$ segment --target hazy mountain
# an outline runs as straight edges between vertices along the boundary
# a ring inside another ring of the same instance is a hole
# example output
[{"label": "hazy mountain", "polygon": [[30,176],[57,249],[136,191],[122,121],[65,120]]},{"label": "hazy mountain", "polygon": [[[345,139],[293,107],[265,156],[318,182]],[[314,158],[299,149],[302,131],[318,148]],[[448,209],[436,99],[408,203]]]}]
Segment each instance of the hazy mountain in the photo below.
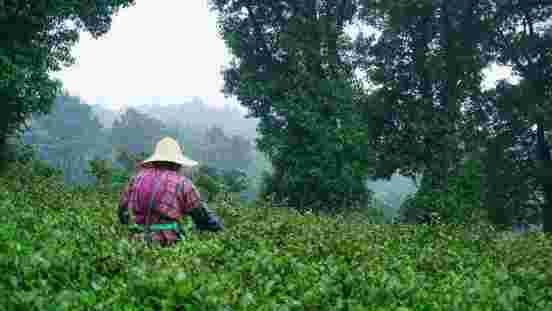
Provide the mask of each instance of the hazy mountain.
[{"label": "hazy mountain", "polygon": [[120,112],[110,109],[104,107],[96,104],[97,105],[91,105],[92,112],[96,115],[98,119],[104,128],[111,128],[113,123],[115,120],[120,114]]},{"label": "hazy mountain", "polygon": [[124,103],[107,102],[104,98],[100,104],[96,103],[92,103],[93,111],[97,116],[104,127],[110,128],[113,122],[125,109],[116,110],[107,108],[109,106],[116,106],[133,107],[164,122],[165,124],[173,126],[177,125],[185,127],[190,126],[199,130],[204,130],[209,127],[216,126],[221,127],[225,133],[232,135],[239,135],[253,140],[256,136],[257,119],[245,118],[245,113],[238,107],[227,105],[222,108],[216,107],[209,105],[197,97],[190,98],[182,97],[161,97],[154,96],[150,97],[140,97],[127,99]]},{"label": "hazy mountain", "polygon": [[154,103],[135,106],[138,110],[148,114],[157,118],[169,125],[178,125],[204,129],[208,127],[217,126],[222,128],[224,132],[233,135],[239,135],[251,139],[256,138],[256,128],[258,121],[254,119],[245,118],[244,113],[237,108],[233,108],[226,106],[223,108],[218,108],[207,105],[200,98],[194,98],[180,104],[170,104]]}]

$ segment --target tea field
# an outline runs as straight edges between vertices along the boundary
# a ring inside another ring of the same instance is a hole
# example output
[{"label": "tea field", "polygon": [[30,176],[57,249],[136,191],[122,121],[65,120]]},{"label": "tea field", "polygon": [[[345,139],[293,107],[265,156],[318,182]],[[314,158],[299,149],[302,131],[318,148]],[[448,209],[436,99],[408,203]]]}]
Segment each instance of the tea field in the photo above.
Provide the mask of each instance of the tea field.
[{"label": "tea field", "polygon": [[226,230],[220,234],[195,232],[187,221],[187,240],[171,249],[149,249],[140,243],[127,241],[127,230],[118,224],[116,216],[117,194],[93,189],[68,189],[56,175],[48,177],[23,166],[16,166],[0,178],[0,306],[0,310],[378,310],[552,310],[552,238],[539,233],[507,238],[484,226],[469,228],[447,226],[375,225],[360,216],[324,216],[262,206],[245,207],[220,204],[212,207],[225,223]]}]

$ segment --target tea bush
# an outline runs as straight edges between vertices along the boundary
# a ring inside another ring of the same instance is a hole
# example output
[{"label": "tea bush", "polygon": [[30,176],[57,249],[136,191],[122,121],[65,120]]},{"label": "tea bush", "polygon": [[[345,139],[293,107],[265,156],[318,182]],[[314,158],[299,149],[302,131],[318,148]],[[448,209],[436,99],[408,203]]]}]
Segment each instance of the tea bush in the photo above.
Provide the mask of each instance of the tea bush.
[{"label": "tea bush", "polygon": [[220,234],[193,232],[189,221],[185,222],[187,240],[175,247],[166,249],[147,249],[142,243],[126,240],[127,230],[116,221],[117,194],[88,188],[68,189],[57,175],[39,176],[22,165],[9,170],[0,183],[0,310],[403,310],[552,310],[552,239],[538,233],[517,237],[502,238],[489,227],[471,228],[459,226],[376,225],[360,217],[338,216],[331,217],[266,206],[243,207],[226,205],[212,206],[225,222],[226,230]]},{"label": "tea bush", "polygon": [[456,175],[449,176],[449,183],[447,189],[444,191],[432,189],[421,189],[413,195],[408,196],[401,206],[400,211],[400,217],[402,222],[413,223],[418,223],[426,221],[431,218],[436,218],[448,223],[470,223],[489,220],[482,205],[483,196],[481,192],[484,187],[482,187],[482,170],[480,161],[472,160],[468,160],[462,166]]}]

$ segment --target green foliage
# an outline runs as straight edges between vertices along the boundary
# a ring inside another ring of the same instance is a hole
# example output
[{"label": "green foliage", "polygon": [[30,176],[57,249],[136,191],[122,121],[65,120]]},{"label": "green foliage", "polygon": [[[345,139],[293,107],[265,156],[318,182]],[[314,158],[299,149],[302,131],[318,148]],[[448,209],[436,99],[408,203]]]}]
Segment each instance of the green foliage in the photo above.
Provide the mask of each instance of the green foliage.
[{"label": "green foliage", "polygon": [[363,15],[366,23],[382,32],[380,37],[360,37],[357,43],[359,61],[365,63],[364,68],[372,83],[378,87],[366,100],[367,125],[372,129],[372,146],[377,157],[377,176],[388,177],[400,170],[401,174],[414,176],[423,172],[435,187],[447,188],[448,172],[457,168],[463,155],[462,141],[477,132],[477,128],[463,119],[470,117],[464,108],[478,102],[483,75],[480,73],[489,61],[489,51],[479,49],[485,38],[482,34],[489,32],[488,10],[487,1],[389,1],[373,1],[365,6]]},{"label": "green foliage", "polygon": [[117,197],[94,189],[67,189],[59,177],[38,177],[26,166],[18,165],[0,179],[0,303],[4,310],[259,310],[545,310],[552,308],[551,266],[552,238],[539,233],[516,237],[501,238],[487,227],[382,225],[374,225],[359,218],[333,217],[266,207],[212,206],[228,228],[220,234],[192,232],[184,242],[171,249],[147,249],[144,244],[126,240],[127,229],[117,223],[116,211]]},{"label": "green foliage", "polygon": [[401,221],[409,223],[419,223],[428,220],[427,217],[435,217],[439,221],[447,223],[467,224],[487,221],[483,207],[482,180],[482,166],[481,161],[475,160],[468,160],[462,166],[458,174],[449,177],[448,187],[445,191],[441,191],[430,188],[422,188],[415,194],[405,201],[401,207],[400,215]]},{"label": "green foliage", "polygon": [[200,190],[207,201],[214,201],[220,198],[220,196],[226,196],[229,194],[238,194],[247,189],[248,183],[245,172],[238,170],[220,170],[211,166],[202,165],[199,169],[196,174],[193,175],[193,182]]},{"label": "green foliage", "polygon": [[[506,0],[498,4],[493,19],[495,29],[491,46],[496,53],[498,63],[511,65],[513,69],[523,80],[517,91],[521,91],[523,99],[522,109],[514,106],[513,118],[526,118],[530,123],[530,127],[536,126],[537,130],[535,175],[544,200],[542,212],[543,226],[545,232],[552,233],[552,184],[549,179],[552,174],[552,156],[550,152],[550,144],[545,137],[545,132],[550,130],[549,124],[552,119],[552,106],[550,100],[552,93],[552,55],[550,47],[552,43],[552,27],[550,23],[552,16],[552,5],[548,3]],[[516,95],[512,101],[516,102]]]},{"label": "green foliage", "polygon": [[111,182],[111,186],[115,189],[122,190],[127,184],[130,180],[131,175],[127,170],[121,169],[113,169],[112,177]]},{"label": "green foliage", "polygon": [[354,1],[326,2],[321,4],[292,1],[212,1],[212,5],[220,14],[221,35],[236,59],[225,71],[225,92],[235,96],[249,111],[251,116],[259,118],[257,146],[272,163],[273,173],[265,188],[274,193],[276,199],[301,209],[312,208],[332,210],[356,204],[362,204],[370,198],[364,182],[369,172],[370,154],[367,147],[367,130],[363,120],[358,113],[363,91],[353,74],[354,68],[351,59],[345,56],[352,48],[351,41],[344,31],[345,25],[352,20],[356,9]]},{"label": "green foliage", "polygon": [[488,134],[484,143],[485,151],[482,157],[484,166],[483,187],[485,207],[488,211],[490,220],[497,226],[508,226],[519,221],[533,223],[541,223],[540,202],[537,181],[538,169],[534,154],[535,132],[532,128],[531,116],[532,105],[524,80],[518,85],[512,85],[501,80],[495,89],[487,92],[489,103],[493,107],[484,107],[488,114],[487,121],[481,123]]},{"label": "green foliage", "polygon": [[[551,34],[552,4],[548,2],[507,0],[503,1],[383,1],[364,2],[360,16],[365,24],[379,31],[378,36],[360,35],[356,43],[357,58],[372,85],[377,86],[365,100],[365,115],[371,135],[371,146],[377,160],[375,165],[376,177],[388,177],[397,172],[410,176],[424,173],[424,189],[406,204],[429,210],[463,209],[457,206],[456,195],[449,192],[463,192],[455,188],[457,180],[453,173],[461,169],[463,159],[474,154],[483,159],[481,192],[485,209],[493,223],[504,226],[519,220],[535,222],[535,215],[541,213],[545,231],[552,232],[552,157],[546,136],[551,119],[552,71]],[[522,81],[515,87],[503,81],[493,90],[485,93],[482,89],[483,69],[493,63],[509,66]],[[450,211],[444,211],[448,216],[455,218]]]},{"label": "green foliage", "polygon": [[149,156],[144,152],[139,154],[135,154],[128,151],[128,149],[122,146],[120,146],[115,148],[115,161],[121,165],[123,169],[129,172],[135,172],[140,163],[145,160]]},{"label": "green foliage", "polygon": [[203,198],[209,202],[215,199],[221,194],[223,190],[223,186],[217,178],[211,174],[209,174],[209,170],[205,168],[200,168],[199,172],[193,176],[193,182],[199,189]]},{"label": "green foliage", "polygon": [[110,160],[97,157],[89,162],[89,168],[86,172],[95,178],[95,186],[99,189],[106,191],[113,191],[117,192],[122,190],[126,186],[129,181],[131,176],[135,172],[124,169],[114,167],[113,163]]},{"label": "green foliage", "polygon": [[43,114],[47,112],[60,92],[61,83],[50,76],[51,72],[60,70],[64,65],[72,64],[71,48],[78,40],[80,31],[86,31],[97,37],[106,33],[109,29],[111,22],[111,17],[118,9],[132,4],[133,0],[83,1],[58,0],[39,3],[19,0],[0,1],[0,36],[4,39],[0,48],[0,96],[3,102],[3,109],[0,118],[0,145],[4,144],[7,136],[20,129],[33,113]]},{"label": "green foliage", "polygon": [[20,134],[16,134],[9,137],[4,145],[0,145],[0,167],[5,168],[7,163],[16,162],[28,163],[29,162],[36,158],[37,154],[36,149],[32,146],[24,144],[23,140]]},{"label": "green foliage", "polygon": [[241,170],[233,169],[235,170],[226,170],[222,172],[222,179],[227,188],[227,191],[233,193],[239,193],[247,189],[248,183],[246,173]]},{"label": "green foliage", "polygon": [[113,182],[113,169],[111,161],[105,159],[99,158],[95,158],[88,163],[90,167],[88,173],[95,177],[96,184],[98,187],[103,188],[110,187]]}]

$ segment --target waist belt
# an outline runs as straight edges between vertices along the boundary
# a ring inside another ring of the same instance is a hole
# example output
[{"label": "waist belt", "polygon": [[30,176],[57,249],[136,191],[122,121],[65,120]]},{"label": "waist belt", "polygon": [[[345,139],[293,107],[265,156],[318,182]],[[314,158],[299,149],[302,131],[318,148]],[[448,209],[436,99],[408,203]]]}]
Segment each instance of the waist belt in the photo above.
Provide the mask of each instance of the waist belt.
[{"label": "waist belt", "polygon": [[[179,227],[178,223],[174,222],[175,223],[155,224],[151,224],[149,227],[151,231],[160,231],[167,230],[180,231],[180,227]],[[143,232],[145,231],[145,227],[143,225],[137,224],[132,224],[128,226],[131,231],[136,231]]]}]

